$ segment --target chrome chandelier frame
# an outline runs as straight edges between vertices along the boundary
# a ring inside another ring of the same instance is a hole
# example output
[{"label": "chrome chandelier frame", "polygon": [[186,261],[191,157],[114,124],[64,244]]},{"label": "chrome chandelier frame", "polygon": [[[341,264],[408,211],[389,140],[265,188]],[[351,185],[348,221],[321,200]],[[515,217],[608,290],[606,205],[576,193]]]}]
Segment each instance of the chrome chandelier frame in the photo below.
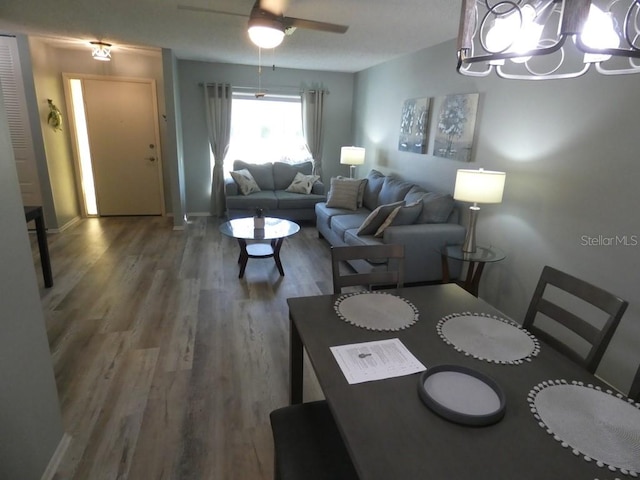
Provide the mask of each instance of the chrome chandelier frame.
[{"label": "chrome chandelier frame", "polygon": [[[466,76],[485,77],[494,71],[500,78],[530,80],[574,78],[585,74],[594,65],[597,72],[606,75],[616,75],[640,73],[640,0],[617,0],[601,1],[599,8],[607,15],[620,43],[616,48],[596,48],[585,43],[582,37],[593,4],[600,3],[590,0],[463,0],[458,41],[458,72]],[[493,26],[509,17],[517,26],[518,33],[524,30],[525,17],[535,10],[535,22],[542,32],[532,48],[515,50],[516,37],[506,38],[496,49],[486,38]],[[542,56],[547,64],[543,71],[536,64]]]}]

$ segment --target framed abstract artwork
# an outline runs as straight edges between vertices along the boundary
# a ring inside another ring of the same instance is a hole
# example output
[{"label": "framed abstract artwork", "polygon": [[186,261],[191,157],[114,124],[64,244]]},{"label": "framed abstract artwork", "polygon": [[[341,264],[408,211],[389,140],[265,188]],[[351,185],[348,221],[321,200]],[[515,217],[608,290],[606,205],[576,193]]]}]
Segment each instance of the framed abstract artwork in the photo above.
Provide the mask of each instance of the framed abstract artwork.
[{"label": "framed abstract artwork", "polygon": [[471,94],[455,94],[439,98],[439,110],[434,120],[435,126],[435,134],[433,156],[447,158],[465,162],[471,162],[479,97],[478,93]]},{"label": "framed abstract artwork", "polygon": [[413,98],[405,101],[402,109],[398,148],[400,151],[404,151],[423,154],[427,153],[428,137],[428,126],[430,102],[430,98]]}]

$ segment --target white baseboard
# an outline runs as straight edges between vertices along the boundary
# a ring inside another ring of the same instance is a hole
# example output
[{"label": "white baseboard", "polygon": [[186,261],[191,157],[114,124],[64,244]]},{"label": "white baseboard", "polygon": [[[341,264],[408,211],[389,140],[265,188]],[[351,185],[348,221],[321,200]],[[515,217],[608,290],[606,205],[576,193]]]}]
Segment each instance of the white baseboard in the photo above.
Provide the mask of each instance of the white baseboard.
[{"label": "white baseboard", "polygon": [[64,433],[42,476],[40,480],[52,480],[59,465],[67,450],[67,449],[70,444],[72,439],[71,435]]}]

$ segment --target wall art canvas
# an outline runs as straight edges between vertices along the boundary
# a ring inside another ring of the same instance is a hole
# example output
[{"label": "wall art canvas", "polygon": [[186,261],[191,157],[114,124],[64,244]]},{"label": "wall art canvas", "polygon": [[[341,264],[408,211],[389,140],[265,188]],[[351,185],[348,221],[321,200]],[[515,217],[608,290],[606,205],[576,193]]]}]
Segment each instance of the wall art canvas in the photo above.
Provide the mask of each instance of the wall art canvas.
[{"label": "wall art canvas", "polygon": [[452,159],[467,162],[471,162],[479,95],[480,94],[459,94],[449,95],[441,99],[440,106],[437,116],[434,120],[435,125],[434,156]]},{"label": "wall art canvas", "polygon": [[428,137],[428,125],[430,102],[430,98],[417,98],[405,100],[402,110],[398,149],[404,151],[424,154],[427,153]]}]

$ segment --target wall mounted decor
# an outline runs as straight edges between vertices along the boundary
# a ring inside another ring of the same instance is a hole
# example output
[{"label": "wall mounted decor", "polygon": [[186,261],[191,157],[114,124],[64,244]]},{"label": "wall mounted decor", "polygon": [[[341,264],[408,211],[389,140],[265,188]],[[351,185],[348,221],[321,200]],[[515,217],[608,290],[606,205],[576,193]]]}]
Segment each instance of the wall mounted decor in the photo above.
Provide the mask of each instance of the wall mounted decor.
[{"label": "wall mounted decor", "polygon": [[47,119],[47,123],[52,127],[54,131],[62,130],[62,115],[60,111],[57,106],[53,103],[52,99],[47,99],[48,105],[50,110]]},{"label": "wall mounted decor", "polygon": [[423,154],[427,152],[428,138],[428,125],[430,102],[430,98],[413,98],[405,101],[402,109],[400,131],[398,147],[399,151],[405,151]]},{"label": "wall mounted decor", "polygon": [[471,161],[479,94],[461,94],[449,95],[439,99],[440,107],[435,121],[436,129],[433,155],[435,156],[467,162]]}]

